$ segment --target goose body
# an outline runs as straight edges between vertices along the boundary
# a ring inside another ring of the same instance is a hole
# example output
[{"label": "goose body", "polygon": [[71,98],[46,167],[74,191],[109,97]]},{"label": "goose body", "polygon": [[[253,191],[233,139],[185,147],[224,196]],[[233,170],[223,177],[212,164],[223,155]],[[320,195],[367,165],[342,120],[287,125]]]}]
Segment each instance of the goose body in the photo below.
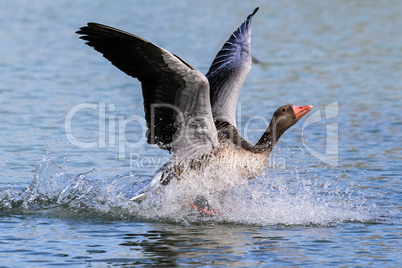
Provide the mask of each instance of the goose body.
[{"label": "goose body", "polygon": [[201,174],[206,172],[215,179],[230,178],[233,173],[236,178],[246,180],[258,176],[266,166],[270,153],[282,134],[305,114],[312,109],[311,105],[301,106],[285,105],[276,110],[269,126],[258,142],[254,145],[243,139],[236,128],[235,114],[239,93],[250,70],[252,62],[250,42],[251,38],[251,21],[258,9],[257,7],[230,37],[215,57],[208,72],[204,75],[177,56],[158,46],[142,38],[108,26],[96,23],[89,23],[77,32],[86,43],[100,53],[119,69],[141,82],[144,101],[145,117],[148,129],[146,135],[148,144],[156,144],[162,149],[168,150],[172,155],[171,159],[161,167],[149,184],[135,195],[131,200],[141,200],[150,192],[169,183],[173,180],[183,180],[191,173]]}]

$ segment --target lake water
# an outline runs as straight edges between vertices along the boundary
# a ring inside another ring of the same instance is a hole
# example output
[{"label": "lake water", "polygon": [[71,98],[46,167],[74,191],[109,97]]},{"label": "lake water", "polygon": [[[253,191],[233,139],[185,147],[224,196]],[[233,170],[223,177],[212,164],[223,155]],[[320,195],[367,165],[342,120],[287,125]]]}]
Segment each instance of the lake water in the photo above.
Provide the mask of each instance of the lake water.
[{"label": "lake water", "polygon": [[[401,241],[402,113],[402,1],[233,1],[229,2],[195,1],[45,1],[0,1],[0,138],[1,142],[0,219],[0,267],[80,266],[85,267],[133,266],[242,267],[302,266],[309,267],[339,266],[346,267],[402,267]],[[175,185],[139,205],[128,200],[169,157],[168,153],[145,143],[142,98],[139,82],[122,73],[84,43],[74,32],[90,21],[104,23],[139,35],[169,50],[205,73],[217,52],[229,36],[257,5],[260,9],[253,19],[252,54],[263,63],[253,67],[241,93],[238,106],[238,124],[243,136],[255,143],[275,109],[283,104],[314,105],[314,109],[283,136],[271,156],[267,170],[255,180],[227,190],[223,212],[212,216],[200,214],[182,203]]]}]

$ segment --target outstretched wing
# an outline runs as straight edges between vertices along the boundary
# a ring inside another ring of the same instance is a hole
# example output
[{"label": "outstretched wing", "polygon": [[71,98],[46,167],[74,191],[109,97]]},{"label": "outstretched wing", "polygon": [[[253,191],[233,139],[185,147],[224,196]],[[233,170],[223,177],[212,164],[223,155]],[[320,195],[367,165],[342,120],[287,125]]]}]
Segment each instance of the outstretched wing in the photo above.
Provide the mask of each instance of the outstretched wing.
[{"label": "outstretched wing", "polygon": [[202,153],[209,152],[217,145],[217,134],[213,121],[210,103],[209,84],[206,77],[183,60],[164,49],[142,38],[120,30],[105,25],[94,23],[89,23],[77,32],[86,43],[100,53],[114,65],[128,75],[138,79],[141,83],[144,102],[145,117],[147,124],[147,142],[151,144],[158,144],[162,149],[166,149],[174,153],[189,155],[197,152]]},{"label": "outstretched wing", "polygon": [[213,117],[215,121],[224,121],[228,122],[234,126],[236,126],[235,114],[239,94],[245,80],[251,68],[252,61],[250,44],[251,38],[251,22],[253,15],[259,10],[258,6],[229,38],[216,56],[206,76],[208,78],[210,85],[210,93]]}]

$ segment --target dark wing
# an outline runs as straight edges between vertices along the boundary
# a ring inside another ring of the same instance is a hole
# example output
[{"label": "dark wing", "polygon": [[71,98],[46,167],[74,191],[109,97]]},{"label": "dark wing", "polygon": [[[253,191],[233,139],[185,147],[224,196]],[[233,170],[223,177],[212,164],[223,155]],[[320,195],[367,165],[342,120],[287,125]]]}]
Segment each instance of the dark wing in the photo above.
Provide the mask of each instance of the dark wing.
[{"label": "dark wing", "polygon": [[89,23],[77,32],[86,43],[100,53],[114,65],[128,75],[138,79],[141,83],[144,102],[145,117],[147,124],[147,142],[151,144],[157,144],[162,148],[174,152],[188,155],[200,150],[205,151],[211,150],[217,143],[217,133],[213,122],[210,104],[209,85],[207,78],[197,70],[181,59],[162,48],[142,38],[120,30],[105,25],[94,23]]},{"label": "dark wing", "polygon": [[239,94],[245,80],[251,68],[252,61],[250,44],[251,38],[251,21],[254,14],[258,11],[258,6],[247,18],[235,32],[229,38],[216,56],[207,74],[206,75],[210,84],[210,91],[212,110],[214,120],[226,121],[236,127],[235,113]]}]

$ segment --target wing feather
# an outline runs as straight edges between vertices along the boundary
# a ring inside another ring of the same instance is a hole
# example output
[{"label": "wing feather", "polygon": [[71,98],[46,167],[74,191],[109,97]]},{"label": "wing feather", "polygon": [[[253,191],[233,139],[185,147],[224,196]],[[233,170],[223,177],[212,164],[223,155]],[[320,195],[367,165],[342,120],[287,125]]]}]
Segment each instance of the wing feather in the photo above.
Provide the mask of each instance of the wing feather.
[{"label": "wing feather", "polygon": [[206,75],[210,84],[210,92],[213,117],[215,121],[225,121],[230,123],[231,125],[236,126],[235,113],[239,94],[245,80],[251,68],[252,62],[250,40],[251,42],[251,22],[252,18],[258,10],[258,6],[231,36],[225,43],[214,59],[208,72]]},{"label": "wing feather", "polygon": [[182,59],[162,48],[138,36],[104,25],[96,23],[89,23],[77,32],[86,43],[100,53],[114,65],[128,75],[138,79],[141,83],[144,102],[145,117],[148,130],[146,134],[148,144],[158,144],[160,148],[169,150],[176,154],[184,155],[209,152],[217,145],[217,133],[213,122],[210,102],[209,83],[206,77]]}]

